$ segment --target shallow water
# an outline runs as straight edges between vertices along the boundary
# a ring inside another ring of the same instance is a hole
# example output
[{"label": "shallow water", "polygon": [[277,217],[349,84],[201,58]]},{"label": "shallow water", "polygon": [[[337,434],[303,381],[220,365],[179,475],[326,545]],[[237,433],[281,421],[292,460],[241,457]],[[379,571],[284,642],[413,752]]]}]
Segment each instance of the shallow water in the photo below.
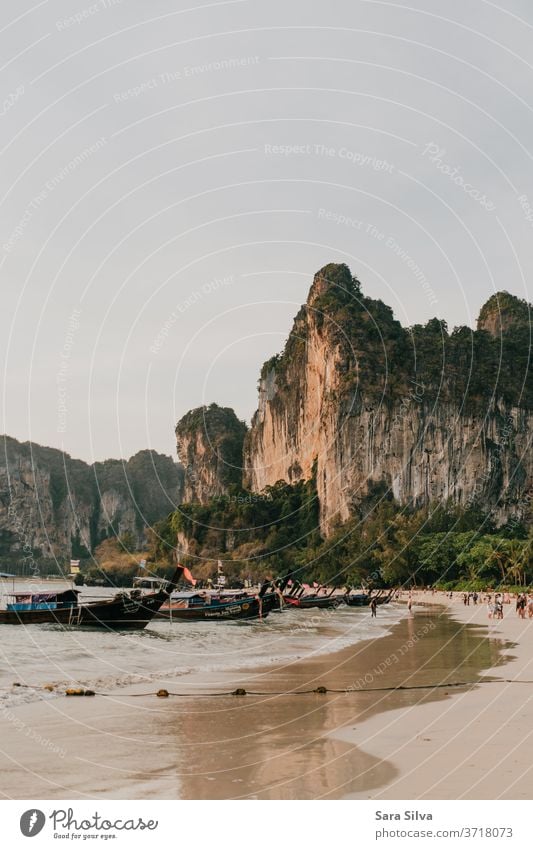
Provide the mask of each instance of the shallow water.
[{"label": "shallow water", "polygon": [[[401,707],[414,707],[427,701],[446,700],[465,689],[452,687],[434,688],[437,683],[478,682],[482,671],[503,662],[500,649],[508,647],[501,640],[487,637],[484,629],[454,621],[437,609],[417,611],[413,618],[403,618],[386,637],[347,647],[333,655],[320,655],[270,670],[264,677],[246,680],[246,689],[271,693],[262,697],[193,700],[181,709],[169,705],[170,722],[161,729],[172,756],[166,769],[162,771],[159,792],[167,791],[166,783],[179,774],[179,797],[188,799],[207,798],[301,799],[342,798],[357,792],[371,798],[373,789],[393,780],[395,768],[337,737],[337,730],[356,727],[373,714]],[[328,694],[297,694],[288,692],[314,689],[326,685]],[[161,723],[154,723],[150,729],[154,734]],[[347,690],[341,693],[331,692],[329,688]]]},{"label": "shallow water", "polygon": [[[0,706],[10,706],[43,698],[43,685],[52,684],[60,692],[66,686],[82,686],[106,692],[132,684],[164,679],[171,682],[194,672],[223,672],[227,670],[257,670],[274,664],[306,659],[336,651],[368,639],[384,636],[406,615],[405,606],[392,604],[378,608],[378,618],[372,619],[368,609],[347,608],[301,611],[291,609],[272,613],[262,622],[153,622],[145,631],[124,633],[66,628],[56,625],[0,625]],[[98,588],[83,588],[82,601],[97,596],[109,596],[109,590]],[[34,589],[53,590],[59,585],[46,582]],[[45,698],[54,698],[58,693],[44,691]]]}]

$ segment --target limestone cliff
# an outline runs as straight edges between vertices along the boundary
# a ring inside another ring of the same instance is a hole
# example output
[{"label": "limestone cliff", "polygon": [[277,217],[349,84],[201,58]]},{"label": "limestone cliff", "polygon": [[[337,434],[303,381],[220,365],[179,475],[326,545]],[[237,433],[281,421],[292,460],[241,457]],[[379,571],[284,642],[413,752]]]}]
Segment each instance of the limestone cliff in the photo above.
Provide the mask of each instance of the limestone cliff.
[{"label": "limestone cliff", "polygon": [[127,537],[134,546],[143,544],[146,528],[172,511],[181,500],[183,471],[171,458],[152,451],[141,451],[128,461],[110,460],[89,465],[57,450],[30,443],[23,443],[6,436],[2,438],[3,451],[0,457],[0,558],[6,564],[27,558],[59,558],[62,562],[71,557],[84,557],[107,536]]},{"label": "limestone cliff", "polygon": [[290,482],[316,475],[322,531],[328,533],[336,521],[346,520],[370,497],[394,497],[399,503],[415,505],[450,499],[463,505],[480,504],[502,522],[509,515],[522,512],[533,484],[533,456],[529,449],[533,428],[533,390],[529,360],[529,307],[507,293],[498,293],[481,311],[478,331],[458,327],[449,335],[445,322],[433,318],[425,327],[402,328],[386,305],[363,296],[359,283],[345,265],[329,265],[316,274],[306,305],[299,312],[283,353],[266,362],[261,373],[258,407],[244,445],[245,485],[257,492],[281,479]]},{"label": "limestone cliff", "polygon": [[185,479],[183,497],[183,502],[197,502],[203,504],[213,497],[226,494],[232,484],[240,484],[242,480],[242,467],[243,443],[246,432],[246,425],[238,419],[233,410],[212,404],[208,407],[201,407],[188,412],[176,425],[177,452],[181,462],[185,469]]},{"label": "limestone cliff", "polygon": [[525,301],[517,298],[506,292],[500,292],[494,294],[483,306],[479,315],[477,325],[478,330],[485,330],[493,336],[498,337],[508,332],[517,326],[528,326],[532,318],[530,305]]}]

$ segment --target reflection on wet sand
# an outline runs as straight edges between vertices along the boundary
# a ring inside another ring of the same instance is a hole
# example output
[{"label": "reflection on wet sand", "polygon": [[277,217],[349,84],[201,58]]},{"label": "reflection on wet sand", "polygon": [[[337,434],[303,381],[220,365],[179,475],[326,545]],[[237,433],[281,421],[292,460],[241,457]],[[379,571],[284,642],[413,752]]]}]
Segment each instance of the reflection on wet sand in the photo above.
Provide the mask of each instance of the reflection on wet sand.
[{"label": "reflection on wet sand", "polygon": [[[369,791],[391,780],[395,771],[392,766],[328,735],[337,728],[356,725],[376,712],[449,697],[447,689],[353,692],[341,694],[273,695],[190,700],[166,714],[169,754],[174,750],[181,797],[190,799],[249,798],[339,798],[349,793]],[[299,661],[285,668],[274,669],[242,684],[247,690],[274,693],[325,686],[334,689],[367,687],[372,688],[425,685],[441,682],[477,681],[480,671],[498,663],[498,642],[483,639],[476,627],[465,627],[443,615],[433,613],[403,620],[390,636],[358,645],[334,654]]]}]

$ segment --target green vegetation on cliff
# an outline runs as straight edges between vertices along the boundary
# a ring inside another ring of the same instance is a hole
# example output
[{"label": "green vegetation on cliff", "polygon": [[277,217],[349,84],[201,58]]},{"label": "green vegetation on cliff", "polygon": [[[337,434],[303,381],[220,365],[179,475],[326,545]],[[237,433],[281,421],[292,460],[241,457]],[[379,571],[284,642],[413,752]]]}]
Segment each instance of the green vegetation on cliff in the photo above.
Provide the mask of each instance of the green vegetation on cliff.
[{"label": "green vegetation on cliff", "polygon": [[186,481],[192,479],[196,472],[195,466],[197,459],[197,439],[203,443],[205,454],[200,460],[205,465],[206,461],[212,465],[213,473],[222,488],[241,483],[242,475],[242,464],[243,444],[247,429],[245,422],[240,421],[232,409],[213,404],[193,409],[180,419],[175,429],[180,459],[186,468]]},{"label": "green vegetation on cliff", "polygon": [[268,574],[279,575],[291,568],[301,581],[316,581],[322,584],[392,586],[413,584],[479,588],[489,586],[528,585],[533,582],[533,532],[528,533],[531,516],[517,517],[502,528],[497,528],[479,507],[463,508],[447,504],[415,510],[400,507],[389,498],[369,498],[357,516],[339,527],[324,541],[318,531],[318,503],[314,481],[291,485],[280,482],[259,495],[235,488],[230,495],[215,499],[205,505],[183,505],[154,528],[150,553],[151,561],[160,565],[171,560],[179,536],[187,545],[187,555],[183,557],[198,577],[205,578],[212,574],[217,559],[223,560],[226,573],[232,578],[252,576],[258,580]]},{"label": "green vegetation on cliff", "polygon": [[296,552],[305,550],[309,545],[318,543],[318,504],[314,482],[301,482],[291,485],[281,481],[258,495],[233,485],[227,495],[214,498],[207,505],[183,504],[164,521],[155,526],[151,555],[155,561],[171,557],[179,536],[187,540],[188,560],[194,564],[196,570],[206,561],[222,560],[234,562],[231,574],[253,574],[258,577],[266,571],[289,567]]},{"label": "green vegetation on cliff", "polygon": [[[388,482],[377,483],[375,492],[353,508],[358,514],[323,540],[318,529],[318,502],[314,481],[292,485],[281,482],[259,494],[243,490],[237,474],[223,497],[183,506],[160,525],[153,547],[154,558],[164,558],[180,538],[195,569],[210,568],[219,557],[234,574],[261,576],[266,572],[280,573],[289,567],[299,570],[302,579],[357,584],[362,580],[386,584],[451,582],[456,585],[466,582],[523,583],[532,581],[531,540],[523,526],[530,527],[530,516],[521,516],[498,530],[483,511],[489,505],[472,503],[467,509],[450,505],[400,506],[391,499]],[[402,327],[386,304],[363,295],[360,283],[345,264],[329,264],[316,273],[307,303],[300,308],[283,351],[265,362],[261,371],[265,401],[282,422],[280,442],[290,445],[306,406],[308,344],[313,341],[311,368],[316,370],[322,354],[328,359],[328,372],[322,404],[332,402],[349,415],[382,404],[401,411],[416,385],[421,418],[436,404],[449,405],[451,420],[463,416],[479,417],[481,423],[488,410],[495,420],[507,421],[512,406],[533,410],[533,387],[530,364],[530,306],[504,291],[493,296],[481,310],[477,331],[461,326],[450,332],[445,321],[435,318],[409,328]],[[230,411],[214,406],[193,411],[181,421],[177,431],[192,434],[227,423]],[[503,436],[501,446],[491,441],[480,425],[483,450],[490,454],[490,482],[485,485],[484,496],[491,487],[498,489],[491,505],[496,505],[502,484],[501,447],[513,439]],[[520,459],[513,459],[513,483],[517,492],[515,503],[527,506],[527,484]],[[244,428],[235,434],[241,452]],[[453,456],[446,459],[453,478]],[[254,418],[253,428],[261,418],[262,410]]]},{"label": "green vegetation on cliff", "polygon": [[7,571],[33,568],[34,563],[45,573],[54,573],[67,566],[71,557],[89,562],[91,552],[103,539],[130,534],[133,549],[144,543],[145,528],[163,517],[180,502],[183,483],[183,470],[172,458],[150,450],[140,451],[127,461],[111,459],[91,465],[71,457],[63,451],[3,436],[0,460],[0,565]]},{"label": "green vegetation on cliff", "polygon": [[393,403],[407,394],[413,380],[424,387],[426,401],[459,404],[465,412],[478,413],[494,400],[529,409],[533,408],[533,384],[530,363],[531,338],[530,305],[504,291],[491,297],[481,310],[477,330],[462,326],[449,333],[446,322],[434,317],[424,325],[403,328],[387,305],[364,295],[359,282],[344,264],[329,264],[316,274],[308,302],[298,313],[283,352],[270,359],[263,367],[262,376],[274,369],[281,402],[292,393],[297,393],[298,369],[305,356],[305,348],[311,321],[328,339],[328,345],[336,347],[339,353],[338,365],[344,394],[353,400],[354,392],[363,401]]}]

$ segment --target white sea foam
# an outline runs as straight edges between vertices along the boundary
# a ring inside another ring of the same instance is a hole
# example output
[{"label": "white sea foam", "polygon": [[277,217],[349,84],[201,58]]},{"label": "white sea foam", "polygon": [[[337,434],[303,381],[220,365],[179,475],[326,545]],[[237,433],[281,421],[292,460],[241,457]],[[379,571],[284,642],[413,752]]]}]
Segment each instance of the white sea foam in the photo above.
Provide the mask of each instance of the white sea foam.
[{"label": "white sea foam", "polygon": [[[182,681],[192,673],[226,673],[233,670],[256,670],[334,652],[359,642],[384,636],[406,613],[404,606],[392,604],[378,609],[378,618],[371,619],[368,609],[340,608],[334,611],[321,610],[273,612],[264,622],[245,623],[237,622],[154,622],[145,631],[129,633],[64,629],[57,626],[1,626],[0,707],[8,707],[42,698],[49,699],[61,694],[67,686],[81,686],[101,692],[119,691],[124,687],[157,681]],[[55,686],[52,692],[42,688],[49,684]],[[14,687],[14,681],[24,686]]]}]

